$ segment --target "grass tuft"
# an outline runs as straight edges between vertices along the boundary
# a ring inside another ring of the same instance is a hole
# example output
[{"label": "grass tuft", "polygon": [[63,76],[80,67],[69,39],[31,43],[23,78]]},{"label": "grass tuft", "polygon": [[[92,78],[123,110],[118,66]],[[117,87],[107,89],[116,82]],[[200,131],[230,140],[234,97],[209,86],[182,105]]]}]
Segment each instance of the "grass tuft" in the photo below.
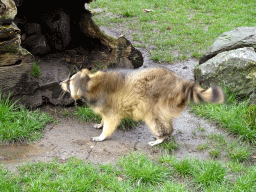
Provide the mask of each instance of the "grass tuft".
[{"label": "grass tuft", "polygon": [[237,178],[234,184],[234,191],[242,191],[251,192],[256,191],[256,167],[254,166],[250,167],[249,168],[249,169],[245,175],[241,177]]},{"label": "grass tuft", "polygon": [[220,150],[218,149],[211,149],[213,150],[209,151],[209,155],[214,158],[215,158],[219,157],[220,153]]},{"label": "grass tuft", "polygon": [[42,131],[47,123],[51,121],[52,121],[51,117],[49,116],[45,113],[40,113],[38,110],[34,111],[30,111],[25,108],[26,107],[16,105],[16,102],[11,102],[10,99],[10,93],[7,98],[3,99],[0,93],[0,143],[3,142],[14,142],[18,141],[18,142],[26,140],[33,141],[41,137],[42,135]]},{"label": "grass tuft", "polygon": [[159,144],[159,146],[164,148],[165,149],[170,150],[174,150],[179,148],[179,144],[178,144],[173,136],[172,137],[165,139],[165,141],[163,143]]},{"label": "grass tuft", "polygon": [[[256,145],[256,140],[255,115],[255,106],[247,106],[248,100],[243,101],[239,102],[236,100],[236,96],[234,93],[230,93],[226,88],[225,92],[227,96],[227,101],[223,104],[219,105],[210,103],[203,103],[199,105],[191,104],[192,111],[197,115],[209,119],[216,121],[222,127],[237,135],[241,139],[244,141],[248,141],[255,145]],[[223,139],[219,138],[223,145],[226,143]]]},{"label": "grass tuft", "polygon": [[185,176],[190,175],[192,174],[192,170],[193,166],[192,161],[189,159],[185,158],[185,159],[180,161],[176,160],[175,160],[170,164],[176,169],[174,170],[180,174],[180,175]]},{"label": "grass tuft", "polygon": [[41,73],[40,67],[38,66],[36,62],[33,63],[33,68],[31,72],[32,76],[36,77],[40,77]]},{"label": "grass tuft", "polygon": [[[101,116],[96,114],[91,108],[85,105],[86,106],[81,107],[77,107],[77,111],[74,112],[75,117],[84,122],[91,123],[98,123],[98,125],[101,121]],[[119,126],[119,128],[124,129],[124,130],[132,127],[135,127],[140,123],[128,118],[122,120]]]},{"label": "grass tuft", "polygon": [[82,121],[90,123],[98,123],[98,125],[101,121],[101,117],[99,115],[95,114],[93,110],[90,108],[86,106],[82,106],[84,107],[77,107],[77,111],[74,112],[75,117]]},{"label": "grass tuft", "polygon": [[246,146],[242,144],[238,145],[236,142],[232,142],[230,146],[227,151],[228,152],[228,156],[231,160],[239,162],[242,162],[248,160],[248,158],[252,155],[252,151]]},{"label": "grass tuft", "polygon": [[168,192],[185,191],[256,191],[256,171],[255,166],[245,167],[242,163],[231,162],[227,165],[223,163],[215,161],[202,161],[194,159],[186,158],[182,160],[178,160],[174,157],[166,154],[157,161],[150,159],[144,154],[134,152],[121,158],[116,165],[106,164],[95,165],[89,162],[73,157],[68,159],[68,161],[60,163],[55,159],[50,162],[41,162],[24,164],[18,167],[18,173],[12,174],[1,167],[0,172],[0,188],[4,191],[164,191]]},{"label": "grass tuft", "polygon": [[167,169],[161,165],[155,163],[144,155],[145,154],[137,154],[133,153],[133,155],[129,155],[124,157],[119,160],[118,165],[122,167],[124,171],[124,172],[128,177],[130,179],[134,182],[149,183],[154,184],[162,182],[166,179],[170,177],[171,172]]},{"label": "grass tuft", "polygon": [[208,187],[214,183],[222,183],[225,179],[226,174],[228,173],[228,169],[227,168],[222,166],[220,162],[212,161],[203,161],[195,160],[194,162],[192,174],[194,178],[195,183],[199,186],[201,186]]},{"label": "grass tuft", "polygon": [[207,143],[203,143],[205,144],[199,144],[197,147],[198,150],[202,151],[206,149],[207,149],[209,144]]},{"label": "grass tuft", "polygon": [[256,105],[250,105],[246,110],[244,116],[245,119],[247,124],[252,128],[250,129],[256,130]]},{"label": "grass tuft", "polygon": [[19,187],[17,182],[15,182],[13,175],[10,173],[0,165],[0,187],[1,191],[18,191]]}]

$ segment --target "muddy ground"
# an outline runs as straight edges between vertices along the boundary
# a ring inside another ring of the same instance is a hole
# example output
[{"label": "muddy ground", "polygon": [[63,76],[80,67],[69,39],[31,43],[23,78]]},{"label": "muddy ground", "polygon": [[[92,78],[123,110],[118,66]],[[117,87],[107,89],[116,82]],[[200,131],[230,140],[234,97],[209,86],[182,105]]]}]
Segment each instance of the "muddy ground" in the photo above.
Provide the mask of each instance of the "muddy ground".
[{"label": "muddy ground", "polygon": [[[82,159],[91,161],[94,163],[115,163],[120,157],[133,151],[141,151],[152,157],[157,157],[164,153],[164,149],[158,146],[150,147],[147,142],[154,140],[154,137],[149,131],[145,124],[140,124],[135,128],[124,131],[125,130],[118,130],[108,139],[103,142],[93,142],[89,139],[94,136],[99,136],[102,130],[93,128],[93,124],[82,123],[71,117],[66,117],[59,115],[64,108],[47,105],[40,108],[43,111],[57,114],[58,123],[54,124],[52,123],[46,126],[43,138],[36,142],[29,144],[18,144],[10,146],[0,146],[0,163],[9,169],[15,171],[17,166],[26,162],[49,161],[57,157],[60,161],[64,161],[72,156],[76,156]],[[179,147],[172,152],[169,153],[174,153],[178,159],[191,156],[201,159],[206,159],[210,158],[207,150],[201,151],[197,150],[197,146],[207,142],[207,137],[203,136],[213,133],[220,133],[220,131],[211,123],[197,117],[190,113],[188,109],[178,118],[174,120],[174,130],[173,137],[176,141]],[[170,65],[164,64],[170,69],[187,79],[192,80],[194,79],[193,70],[198,61],[194,59],[190,59],[186,61]],[[143,67],[155,65],[160,65],[150,60],[148,50],[140,48],[139,50],[143,53],[144,59],[144,63]],[[198,127],[206,129],[203,133],[198,131]]]}]

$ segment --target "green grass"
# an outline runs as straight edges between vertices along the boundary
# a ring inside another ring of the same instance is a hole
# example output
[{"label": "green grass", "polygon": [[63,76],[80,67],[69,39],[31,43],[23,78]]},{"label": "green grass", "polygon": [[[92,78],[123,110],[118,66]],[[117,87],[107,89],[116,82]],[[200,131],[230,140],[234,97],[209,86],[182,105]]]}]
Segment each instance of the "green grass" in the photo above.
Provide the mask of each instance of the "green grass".
[{"label": "green grass", "polygon": [[0,187],[1,191],[18,191],[19,187],[16,181],[11,173],[6,170],[0,165]]},{"label": "green grass", "polygon": [[162,156],[157,160],[152,160],[144,154],[135,152],[122,157],[115,165],[109,164],[103,164],[95,165],[87,161],[86,162],[77,158],[70,158],[65,162],[59,163],[57,159],[47,163],[43,162],[31,163],[24,164],[18,167],[18,173],[11,173],[3,168],[0,169],[0,188],[4,191],[133,191],[181,191],[179,192],[188,191],[254,191],[256,188],[256,166],[248,166],[238,163],[232,166],[240,167],[239,170],[244,170],[238,174],[236,170],[230,169],[230,163],[221,163],[214,160],[202,161],[195,159],[187,158],[179,160],[172,156],[166,154]]},{"label": "green grass", "polygon": [[256,191],[256,184],[255,186],[256,180],[256,167],[254,166],[253,166],[249,168],[244,175],[236,179],[236,181],[234,187],[234,191],[246,191],[251,192]]},{"label": "green grass", "polygon": [[[86,106],[78,107],[77,106],[77,110],[74,113],[75,117],[80,120],[84,122],[91,123],[95,123],[99,124],[101,121],[101,116],[94,113],[94,111],[89,107],[85,105]],[[127,130],[125,129],[136,127],[139,123],[129,118],[127,119],[123,119],[118,127],[124,130]]]},{"label": "green grass", "polygon": [[80,120],[84,122],[93,123],[98,123],[98,125],[101,121],[101,117],[99,115],[95,114],[93,110],[90,108],[86,106],[82,106],[84,107],[77,107],[77,111],[74,112],[75,117]]},{"label": "green grass", "polygon": [[241,162],[248,160],[248,159],[252,154],[252,152],[250,148],[244,144],[236,142],[232,142],[227,150],[228,156],[231,160]]},{"label": "green grass", "polygon": [[1,189],[16,189],[16,191],[145,191],[158,191],[156,190],[167,191],[172,187],[175,188],[169,191],[183,191],[184,186],[181,184],[173,183],[168,180],[170,173],[165,167],[160,164],[156,164],[151,160],[145,157],[145,155],[131,155],[126,157],[121,158],[118,167],[109,164],[96,166],[88,162],[84,162],[76,158],[70,158],[66,163],[59,163],[55,160],[49,163],[40,162],[36,163],[23,165],[18,168],[18,174],[13,174],[13,175],[2,169],[0,171],[0,185]]},{"label": "green grass", "polygon": [[214,149],[210,151],[209,150],[209,155],[214,158],[216,158],[220,156],[220,150],[218,149]]},{"label": "green grass", "polygon": [[162,143],[158,145],[163,148],[171,151],[179,148],[179,144],[176,142],[175,137],[172,136],[172,137],[165,139],[166,140]]},{"label": "green grass", "polygon": [[192,104],[191,107],[193,112],[199,116],[216,121],[220,126],[235,134],[239,138],[244,141],[248,141],[255,145],[256,143],[256,128],[255,121],[254,117],[255,117],[256,110],[255,106],[248,106],[248,100],[240,101],[240,102],[236,100],[236,96],[234,93],[230,93],[226,88],[225,92],[227,97],[227,101],[223,104],[220,105],[216,104],[202,103],[204,104],[196,105]]},{"label": "green grass", "polygon": [[38,110],[32,111],[25,109],[25,107],[19,106],[14,102],[14,103],[10,101],[10,95],[5,99],[3,99],[1,93],[0,96],[0,143],[5,142],[26,141],[24,140],[32,141],[42,136],[42,132],[46,124],[52,120],[48,115],[44,113],[40,113]]},{"label": "green grass", "polygon": [[227,176],[228,170],[226,167],[222,166],[220,162],[212,161],[202,161],[196,160],[192,163],[194,164],[192,171],[192,174],[194,178],[194,181],[198,187],[203,188],[208,187],[214,184],[222,184],[222,183],[225,179],[226,174]]},{"label": "green grass", "polygon": [[252,155],[255,150],[255,147],[251,146],[251,144],[247,142],[242,142],[240,139],[236,138],[229,138],[222,135],[224,134],[209,134],[211,135],[207,135],[208,139],[207,143],[197,145],[197,150],[201,151],[205,151],[208,150],[209,156],[213,159],[214,159],[218,158],[219,160],[223,159],[227,159],[232,162],[237,162],[242,163],[249,162]]},{"label": "green grass", "polygon": [[[255,2],[252,0],[243,1],[239,0],[232,1],[232,7],[230,1],[222,0],[174,0],[170,1],[156,0],[143,1],[141,0],[115,0],[111,1],[107,0],[97,0],[90,4],[91,9],[96,8],[103,8],[107,11],[94,15],[94,19],[98,25],[103,25],[110,28],[123,28],[123,33],[126,34],[126,29],[130,29],[127,35],[132,35],[134,40],[150,46],[151,45],[157,46],[157,49],[150,50],[151,56],[154,61],[158,61],[173,62],[179,60],[183,60],[192,57],[200,58],[213,42],[221,33],[232,30],[241,26],[255,26],[255,17],[256,13],[253,7]],[[151,9],[154,11],[145,13],[142,9]],[[134,31],[132,34],[130,30]]]},{"label": "green grass", "polygon": [[203,144],[199,144],[197,148],[198,150],[202,151],[206,149],[207,149],[209,144],[207,143]]},{"label": "green grass", "polygon": [[126,176],[127,174],[127,178],[137,183],[138,182],[146,184],[155,184],[163,182],[167,179],[171,177],[171,171],[167,169],[163,166],[155,163],[151,160],[145,155],[138,154],[134,153],[133,155],[130,155],[120,159],[118,165],[122,167],[124,171],[122,171]]},{"label": "green grass", "polygon": [[226,146],[227,145],[227,141],[225,137],[221,134],[216,134],[214,133],[209,135],[209,139],[215,141],[217,143],[219,144],[217,145]]},{"label": "green grass", "polygon": [[41,73],[41,69],[40,68],[35,61],[33,64],[33,68],[31,72],[32,76],[36,77],[40,77]]},{"label": "green grass", "polygon": [[95,165],[87,161],[84,161],[74,157],[70,158],[65,162],[59,163],[57,159],[47,163],[45,162],[29,163],[18,166],[18,173],[11,173],[3,168],[0,168],[0,188],[4,191],[153,191],[181,191],[179,192],[188,191],[255,191],[256,187],[256,165],[247,166],[238,162],[221,162],[214,160],[199,160],[190,158],[186,158],[179,160],[173,156],[166,154],[154,160],[151,159],[142,153],[136,153],[134,152],[119,159],[116,165],[108,164],[103,164]]}]

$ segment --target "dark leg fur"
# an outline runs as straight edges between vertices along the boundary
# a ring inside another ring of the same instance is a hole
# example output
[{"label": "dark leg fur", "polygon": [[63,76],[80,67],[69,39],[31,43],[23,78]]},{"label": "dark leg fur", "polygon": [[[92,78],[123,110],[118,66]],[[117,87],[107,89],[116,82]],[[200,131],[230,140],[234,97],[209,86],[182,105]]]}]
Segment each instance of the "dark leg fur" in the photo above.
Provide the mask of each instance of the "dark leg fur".
[{"label": "dark leg fur", "polygon": [[169,123],[163,121],[158,118],[153,119],[155,120],[149,120],[145,121],[148,126],[153,133],[157,136],[157,139],[158,140],[149,142],[149,145],[153,146],[161,143],[169,136],[172,134],[173,130],[173,128],[171,122]]}]

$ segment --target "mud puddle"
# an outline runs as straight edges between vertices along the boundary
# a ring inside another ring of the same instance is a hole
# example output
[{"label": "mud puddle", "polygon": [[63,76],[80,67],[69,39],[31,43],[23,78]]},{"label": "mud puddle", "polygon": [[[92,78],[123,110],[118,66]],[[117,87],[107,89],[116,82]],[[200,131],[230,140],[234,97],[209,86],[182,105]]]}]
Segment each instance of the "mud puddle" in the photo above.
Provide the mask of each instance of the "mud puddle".
[{"label": "mud puddle", "polygon": [[[128,131],[118,130],[114,133],[112,137],[103,142],[92,142],[89,138],[100,135],[102,130],[93,128],[93,124],[81,123],[74,119],[68,118],[60,118],[58,124],[51,124],[46,127],[44,137],[39,141],[34,143],[28,144],[1,146],[0,149],[0,163],[14,172],[17,166],[25,162],[48,161],[56,158],[61,161],[66,161],[70,156],[75,156],[82,159],[91,161],[95,163],[114,163],[121,156],[135,150],[142,150],[153,155],[160,150],[158,149],[154,149],[147,145],[148,141],[154,140],[154,138],[144,125],[139,125],[136,129],[132,129]],[[43,109],[46,111],[49,109]]]},{"label": "mud puddle", "polygon": [[32,150],[35,150],[35,146],[28,144],[14,144],[10,145],[4,145],[0,146],[0,160],[2,160],[4,162],[3,160],[7,160],[7,162],[14,160],[14,161],[20,159],[24,156],[29,152]]}]

